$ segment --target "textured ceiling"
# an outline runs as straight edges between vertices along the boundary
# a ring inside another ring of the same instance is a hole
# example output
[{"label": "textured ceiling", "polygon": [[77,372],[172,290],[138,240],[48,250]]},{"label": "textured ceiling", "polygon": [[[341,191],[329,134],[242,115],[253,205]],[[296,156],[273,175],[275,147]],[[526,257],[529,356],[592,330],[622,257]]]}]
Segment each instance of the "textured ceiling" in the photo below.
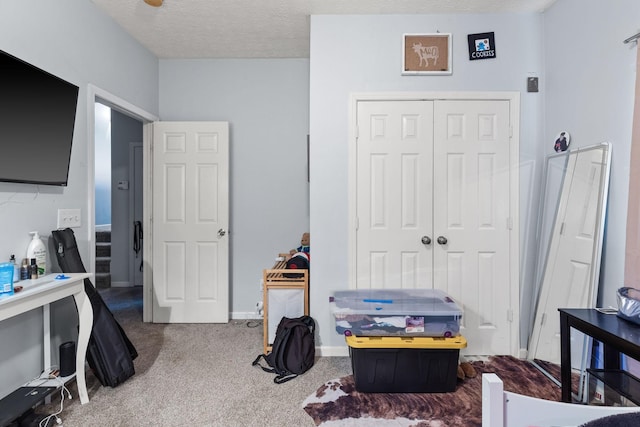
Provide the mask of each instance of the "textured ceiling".
[{"label": "textured ceiling", "polygon": [[159,58],[309,58],[309,16],[313,14],[407,14],[517,12],[541,12],[556,0],[164,0],[162,7],[153,7],[140,0],[90,0],[100,9],[110,16],[124,29]]}]

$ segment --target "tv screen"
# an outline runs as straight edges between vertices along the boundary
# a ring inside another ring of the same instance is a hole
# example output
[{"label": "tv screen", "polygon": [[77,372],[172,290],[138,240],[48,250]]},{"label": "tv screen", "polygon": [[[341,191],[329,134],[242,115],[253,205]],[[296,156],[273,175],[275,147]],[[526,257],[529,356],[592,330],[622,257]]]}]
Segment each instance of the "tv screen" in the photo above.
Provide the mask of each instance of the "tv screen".
[{"label": "tv screen", "polygon": [[67,182],[78,96],[78,87],[0,50],[0,181],[65,186]]}]

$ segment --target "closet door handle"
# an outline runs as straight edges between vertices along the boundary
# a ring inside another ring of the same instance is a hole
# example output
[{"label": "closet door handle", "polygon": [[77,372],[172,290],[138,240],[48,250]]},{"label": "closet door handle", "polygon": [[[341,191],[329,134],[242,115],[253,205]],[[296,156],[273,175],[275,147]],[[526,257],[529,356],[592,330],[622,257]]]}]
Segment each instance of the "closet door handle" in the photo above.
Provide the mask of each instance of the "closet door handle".
[{"label": "closet door handle", "polygon": [[431,238],[427,236],[423,236],[421,239],[421,241],[424,245],[428,245],[431,244]]},{"label": "closet door handle", "polygon": [[217,235],[219,236],[217,237],[222,237],[226,235],[226,231],[223,229],[219,229]]},{"label": "closet door handle", "polygon": [[442,236],[439,236],[437,239],[438,244],[442,245],[447,244],[448,241],[446,237]]}]

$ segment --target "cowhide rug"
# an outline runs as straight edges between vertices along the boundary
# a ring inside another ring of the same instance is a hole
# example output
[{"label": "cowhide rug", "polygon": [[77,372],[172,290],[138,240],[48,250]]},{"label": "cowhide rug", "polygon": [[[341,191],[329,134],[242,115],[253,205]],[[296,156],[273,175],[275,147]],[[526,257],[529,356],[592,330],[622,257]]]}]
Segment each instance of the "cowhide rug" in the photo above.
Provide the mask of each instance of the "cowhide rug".
[{"label": "cowhide rug", "polygon": [[348,376],[328,381],[302,403],[303,408],[313,419],[317,426],[328,427],[366,426],[437,427],[454,427],[481,426],[482,392],[481,373],[495,373],[502,379],[505,390],[534,397],[557,401],[561,401],[561,392],[559,387],[532,364],[527,361],[508,356],[492,356],[486,361],[475,361],[471,362],[478,375],[474,378],[467,378],[458,381],[455,392],[444,393],[361,393],[355,390],[353,376]]}]

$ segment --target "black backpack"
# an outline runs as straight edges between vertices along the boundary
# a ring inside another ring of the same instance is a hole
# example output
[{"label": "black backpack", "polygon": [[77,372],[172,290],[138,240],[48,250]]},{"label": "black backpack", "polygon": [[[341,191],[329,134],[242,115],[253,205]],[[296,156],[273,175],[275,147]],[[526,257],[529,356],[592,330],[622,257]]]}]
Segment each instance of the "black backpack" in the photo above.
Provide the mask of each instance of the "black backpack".
[{"label": "black backpack", "polygon": [[[252,362],[252,366],[259,365],[264,371],[277,374],[273,381],[277,384],[284,383],[307,371],[313,366],[315,358],[315,340],[314,336],[315,328],[315,323],[312,317],[306,315],[295,319],[283,317],[277,326],[276,333],[271,352],[267,354],[261,354]],[[263,367],[259,362],[262,357],[271,368]]]}]

